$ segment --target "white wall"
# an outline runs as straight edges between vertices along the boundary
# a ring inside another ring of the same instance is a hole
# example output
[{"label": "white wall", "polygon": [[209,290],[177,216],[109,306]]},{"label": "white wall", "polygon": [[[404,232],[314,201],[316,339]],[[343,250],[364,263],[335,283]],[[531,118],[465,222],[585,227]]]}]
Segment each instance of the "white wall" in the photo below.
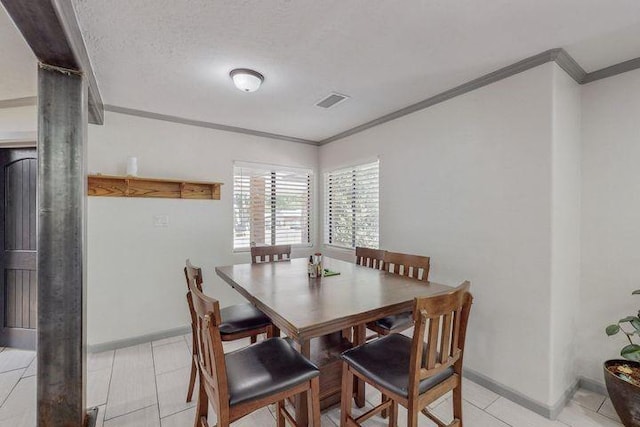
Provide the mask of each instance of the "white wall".
[{"label": "white wall", "polygon": [[30,146],[34,146],[37,136],[37,110],[36,106],[25,106],[27,107],[0,108],[0,146],[5,147]]},{"label": "white wall", "polygon": [[4,133],[23,132],[35,132],[37,128],[37,115],[36,106],[25,106],[27,107],[4,108],[0,108],[0,138]]},{"label": "white wall", "polygon": [[[471,280],[475,300],[470,324],[465,362],[466,366],[545,405],[553,404],[551,389],[550,329],[552,245],[551,236],[552,140],[555,131],[552,119],[554,97],[562,85],[558,82],[554,64],[547,64],[320,148],[320,169],[324,171],[368,159],[377,154],[380,159],[380,246],[386,249],[432,256],[431,280],[454,285],[466,279]],[[352,258],[352,254],[325,248],[325,252]]]},{"label": "white wall", "polygon": [[[88,342],[90,346],[163,331],[187,325],[188,319],[185,298],[185,285],[182,270],[186,258],[203,267],[208,292],[224,305],[244,301],[241,297],[215,276],[214,266],[250,261],[248,253],[233,253],[232,219],[232,166],[234,160],[317,168],[317,147],[140,118],[107,112],[104,126],[89,126],[89,169],[90,173],[124,174],[127,156],[138,156],[139,176],[178,178],[223,182],[221,201],[89,197],[88,207]],[[168,228],[153,227],[153,215],[168,214],[170,223]],[[309,250],[294,251],[294,257],[309,254]]]},{"label": "white wall", "polygon": [[553,67],[553,107],[550,113],[553,124],[552,155],[552,190],[551,279],[550,283],[551,295],[551,340],[549,350],[551,371],[550,376],[550,402],[559,402],[563,394],[573,386],[578,376],[575,365],[575,351],[578,342],[576,334],[580,280],[580,244],[581,146],[580,124],[581,124],[580,86],[558,66]]},{"label": "white wall", "polygon": [[621,336],[608,338],[603,331],[605,327],[623,317],[637,313],[640,306],[640,297],[630,295],[633,290],[640,289],[640,174],[638,158],[640,160],[640,69],[585,85],[582,89],[582,125],[583,153],[582,176],[583,187],[582,202],[582,257],[580,307],[581,314],[578,331],[580,343],[577,353],[580,373],[590,379],[603,383],[602,363],[608,358],[619,358],[619,352],[626,340]]}]

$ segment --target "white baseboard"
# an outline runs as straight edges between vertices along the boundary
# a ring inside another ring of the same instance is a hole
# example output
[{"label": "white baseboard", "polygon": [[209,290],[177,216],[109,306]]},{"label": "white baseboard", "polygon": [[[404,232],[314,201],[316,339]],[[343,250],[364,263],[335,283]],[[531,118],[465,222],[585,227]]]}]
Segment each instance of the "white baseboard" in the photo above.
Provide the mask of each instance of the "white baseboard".
[{"label": "white baseboard", "polygon": [[124,339],[90,345],[87,346],[87,351],[91,353],[95,353],[123,348],[171,337],[188,334],[192,331],[190,326],[184,326],[178,328],[162,331]]}]

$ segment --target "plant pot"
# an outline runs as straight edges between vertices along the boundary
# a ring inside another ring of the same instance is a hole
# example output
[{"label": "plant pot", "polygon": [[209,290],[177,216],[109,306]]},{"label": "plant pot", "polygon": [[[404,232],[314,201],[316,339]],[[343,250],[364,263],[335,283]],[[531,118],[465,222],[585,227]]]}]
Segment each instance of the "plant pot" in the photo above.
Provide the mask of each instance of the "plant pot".
[{"label": "plant pot", "polygon": [[610,360],[605,362],[603,367],[606,386],[613,405],[617,413],[625,427],[640,427],[640,387],[624,380],[618,377],[608,370],[607,367],[624,364],[640,368],[640,363],[626,360],[619,360]]}]

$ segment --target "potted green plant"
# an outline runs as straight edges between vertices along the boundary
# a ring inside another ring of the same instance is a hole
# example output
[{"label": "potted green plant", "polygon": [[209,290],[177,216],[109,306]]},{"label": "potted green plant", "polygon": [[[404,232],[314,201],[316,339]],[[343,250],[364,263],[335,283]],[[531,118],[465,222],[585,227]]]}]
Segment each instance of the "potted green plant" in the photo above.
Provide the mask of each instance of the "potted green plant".
[{"label": "potted green plant", "polygon": [[[635,342],[640,341],[640,310],[637,316],[628,316],[611,325],[606,327],[606,335],[611,336],[622,333],[628,341],[619,353],[624,359],[607,360],[604,364],[604,373],[606,386],[613,405],[625,427],[640,427],[640,345]],[[635,290],[632,295],[640,295],[640,290]]]}]

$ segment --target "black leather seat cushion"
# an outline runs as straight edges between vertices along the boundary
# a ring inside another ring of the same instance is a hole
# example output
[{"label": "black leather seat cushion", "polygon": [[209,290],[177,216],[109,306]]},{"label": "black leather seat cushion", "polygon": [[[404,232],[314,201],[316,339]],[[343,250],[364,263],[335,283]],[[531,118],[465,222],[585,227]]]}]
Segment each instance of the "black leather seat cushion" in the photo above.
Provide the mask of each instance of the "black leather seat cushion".
[{"label": "black leather seat cushion", "polygon": [[258,328],[269,325],[271,323],[268,317],[254,306],[248,303],[246,304],[240,304],[227,307],[220,310],[222,322],[219,327],[220,333],[223,334],[232,334]]},{"label": "black leather seat cushion", "polygon": [[294,349],[284,338],[272,338],[225,355],[228,387],[230,398],[230,406],[257,399],[286,390],[320,375],[317,367]]},{"label": "black leather seat cushion", "polygon": [[[393,392],[406,397],[408,396],[409,370],[412,340],[402,334],[393,334],[370,342],[363,345],[347,351],[342,354],[342,358],[357,371],[368,378]],[[453,368],[449,368],[444,371],[420,382],[419,393],[423,393],[453,375]],[[425,348],[423,355],[427,353]]]},{"label": "black leather seat cushion", "polygon": [[376,326],[391,331],[400,329],[401,330],[411,327],[413,323],[413,317],[412,312],[406,312],[396,315],[388,316],[375,321]]}]

